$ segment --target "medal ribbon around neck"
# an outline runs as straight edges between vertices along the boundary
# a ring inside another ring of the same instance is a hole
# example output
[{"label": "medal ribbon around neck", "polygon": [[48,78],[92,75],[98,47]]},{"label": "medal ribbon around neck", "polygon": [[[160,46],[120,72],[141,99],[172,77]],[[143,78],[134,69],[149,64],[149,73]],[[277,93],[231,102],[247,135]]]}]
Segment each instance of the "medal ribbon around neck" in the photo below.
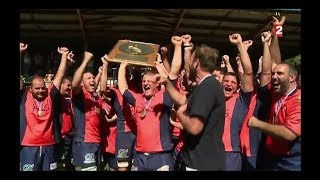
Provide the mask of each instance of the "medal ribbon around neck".
[{"label": "medal ribbon around neck", "polygon": [[147,113],[147,110],[151,104],[154,98],[153,96],[148,102],[145,98],[145,101],[143,110],[140,115],[140,119],[144,119]]},{"label": "medal ribbon around neck", "polygon": [[40,117],[44,116],[43,115],[42,107],[43,101],[39,102],[39,101],[35,99],[37,108],[37,115]]},{"label": "medal ribbon around neck", "polygon": [[93,102],[95,111],[97,114],[100,114],[100,110],[96,105],[98,102],[98,98],[97,94],[96,97],[93,93],[91,98]]},{"label": "medal ribbon around neck", "polygon": [[276,104],[274,112],[273,123],[276,124],[278,123],[278,119],[277,117],[280,110],[285,101],[288,97],[290,95],[295,91],[297,87],[296,87],[290,91],[283,99],[282,101],[280,97]]}]

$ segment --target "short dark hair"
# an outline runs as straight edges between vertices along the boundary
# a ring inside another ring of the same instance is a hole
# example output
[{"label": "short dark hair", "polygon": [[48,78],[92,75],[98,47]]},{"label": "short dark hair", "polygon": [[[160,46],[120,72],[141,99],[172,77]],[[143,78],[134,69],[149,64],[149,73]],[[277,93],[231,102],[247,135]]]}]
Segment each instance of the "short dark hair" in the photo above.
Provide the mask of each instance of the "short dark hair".
[{"label": "short dark hair", "polygon": [[289,74],[294,76],[297,77],[298,75],[298,71],[295,65],[292,64],[287,62],[282,62],[279,64],[284,64],[288,66],[289,68]]},{"label": "short dark hair", "polygon": [[238,74],[234,72],[227,72],[227,74],[226,72],[223,78],[223,79],[228,75],[236,77],[237,82],[238,86],[240,83],[240,79]]},{"label": "short dark hair", "polygon": [[227,69],[222,67],[215,67],[214,71],[218,71],[222,73],[221,74],[225,75],[227,73]]},{"label": "short dark hair", "polygon": [[70,77],[64,76],[62,80],[62,84],[63,83],[68,80],[68,81],[72,82],[72,77]]}]

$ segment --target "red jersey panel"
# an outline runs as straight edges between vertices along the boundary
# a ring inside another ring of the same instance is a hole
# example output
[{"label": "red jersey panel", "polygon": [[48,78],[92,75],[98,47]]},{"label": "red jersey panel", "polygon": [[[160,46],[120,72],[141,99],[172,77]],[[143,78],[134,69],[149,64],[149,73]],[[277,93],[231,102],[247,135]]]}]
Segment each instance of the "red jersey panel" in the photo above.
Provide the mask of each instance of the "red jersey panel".
[{"label": "red jersey panel", "polygon": [[97,96],[94,96],[86,91],[83,87],[82,89],[79,93],[79,94],[73,96],[72,98],[74,114],[74,128],[75,132],[73,141],[76,142],[99,143],[101,140],[100,134],[101,132],[101,122],[100,118],[101,112],[101,103],[102,99]]},{"label": "red jersey panel", "polygon": [[225,119],[224,130],[222,138],[225,148],[225,150],[226,152],[233,151],[231,141],[231,123],[232,117],[234,110],[236,101],[239,96],[239,93],[235,93],[237,94],[231,95],[233,96],[228,99],[226,99],[226,106]]},{"label": "red jersey panel", "polygon": [[[301,106],[300,102],[301,94],[301,90],[299,89],[295,89],[286,99],[285,97],[281,97],[279,102],[279,98],[278,98],[273,95],[272,98],[272,103],[271,107],[269,123],[283,125],[285,126],[299,137],[300,137],[301,133]],[[293,153],[291,152],[290,152],[292,145],[288,142],[279,140],[271,137],[272,136],[267,136],[266,141],[266,146],[269,151],[273,154],[282,155],[287,155]],[[277,110],[278,108],[278,112],[277,114]]]},{"label": "red jersey panel", "polygon": [[142,114],[144,107],[145,109],[145,99],[142,94],[141,94],[136,97],[135,118],[137,126],[137,137],[136,150],[140,152],[159,152],[163,151],[162,147],[161,146],[161,138],[159,138],[160,134],[159,129],[160,131],[160,117],[163,106],[163,97],[164,89],[162,89],[158,92],[157,92],[151,101],[149,106],[146,111],[145,117],[141,119],[141,112]]},{"label": "red jersey panel", "polygon": [[242,127],[240,134],[241,150],[242,154],[244,154],[248,157],[251,157],[250,139],[250,129],[247,124],[248,124],[249,117],[250,118],[254,115],[254,111],[257,103],[257,94],[254,90],[254,93],[251,99],[248,112],[246,116],[243,124]]},{"label": "red jersey panel", "polygon": [[[124,122],[118,122],[118,131],[131,132],[131,131],[135,133],[136,133],[136,125],[134,120],[134,116],[135,112],[134,107],[130,105],[127,102],[122,96],[119,90],[115,88],[112,88],[116,94],[116,98],[118,99],[119,103],[122,108],[123,115],[125,120]],[[129,90],[130,93],[134,95],[135,94],[134,92]],[[124,126],[124,131],[123,129]]]},{"label": "red jersey panel", "polygon": [[[110,123],[104,120],[104,121],[102,124],[103,128],[102,126],[102,151],[104,152],[108,152],[114,154],[115,154],[115,143],[117,127],[117,121],[112,122]],[[115,113],[111,106],[107,103],[105,102],[106,101],[102,102],[102,109],[106,111],[106,115],[108,118],[112,118]]]},{"label": "red jersey panel", "polygon": [[63,137],[70,133],[73,127],[73,113],[72,102],[70,97],[64,97],[62,94],[60,98],[61,98],[62,114],[62,124],[61,133],[62,137]]},{"label": "red jersey panel", "polygon": [[48,96],[41,102],[39,102],[33,98],[32,93],[29,91],[27,92],[25,106],[26,128],[24,136],[21,145],[28,146],[44,146],[51,145],[55,144],[53,133],[53,113],[52,100],[49,94],[53,86],[49,89]]}]

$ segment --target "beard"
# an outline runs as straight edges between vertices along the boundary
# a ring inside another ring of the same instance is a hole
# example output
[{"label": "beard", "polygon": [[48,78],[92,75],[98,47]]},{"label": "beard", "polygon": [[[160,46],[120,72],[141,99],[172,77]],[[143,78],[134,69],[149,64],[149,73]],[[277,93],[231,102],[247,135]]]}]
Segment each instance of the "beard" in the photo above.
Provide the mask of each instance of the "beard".
[{"label": "beard", "polygon": [[285,81],[280,83],[280,92],[278,93],[282,94],[285,94],[288,90],[290,87],[290,81],[288,80]]},{"label": "beard", "polygon": [[274,93],[278,95],[282,95],[286,93],[290,87],[290,83],[289,79],[287,80],[278,80],[279,84],[280,83],[278,88],[273,87],[273,89]]},{"label": "beard", "polygon": [[188,68],[190,68],[189,77],[188,77],[190,81],[195,82],[197,77],[197,74],[196,69],[191,66]]}]

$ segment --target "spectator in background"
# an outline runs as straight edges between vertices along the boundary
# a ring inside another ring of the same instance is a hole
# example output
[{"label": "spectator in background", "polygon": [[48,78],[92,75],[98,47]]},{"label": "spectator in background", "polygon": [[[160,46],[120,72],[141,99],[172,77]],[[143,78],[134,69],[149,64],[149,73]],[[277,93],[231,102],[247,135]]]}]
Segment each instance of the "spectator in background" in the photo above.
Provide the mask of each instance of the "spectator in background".
[{"label": "spectator in background", "polygon": [[44,77],[47,71],[46,72],[46,67],[43,56],[39,53],[37,53],[32,56],[31,61],[33,62],[31,70],[30,70],[32,74],[30,75],[36,75]]}]

